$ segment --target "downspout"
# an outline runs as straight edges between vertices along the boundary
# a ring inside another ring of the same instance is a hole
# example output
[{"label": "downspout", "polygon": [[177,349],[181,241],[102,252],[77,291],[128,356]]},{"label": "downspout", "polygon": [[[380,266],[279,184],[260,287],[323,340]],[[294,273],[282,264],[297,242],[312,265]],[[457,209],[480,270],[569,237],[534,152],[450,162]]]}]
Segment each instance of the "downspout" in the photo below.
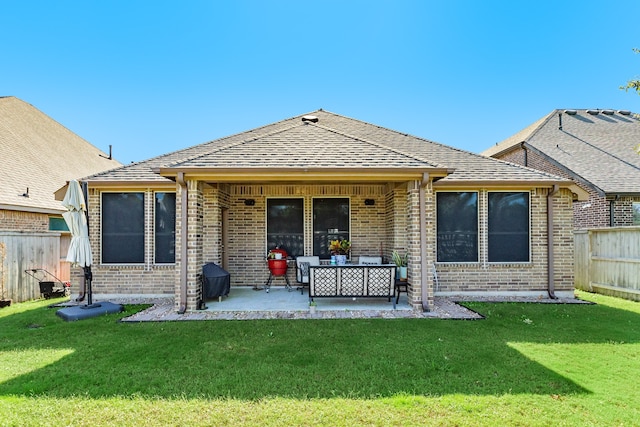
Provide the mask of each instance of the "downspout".
[{"label": "downspout", "polygon": [[553,196],[559,191],[559,187],[556,183],[547,196],[547,226],[548,230],[547,237],[547,249],[548,257],[547,255],[548,269],[548,294],[550,299],[558,299],[555,294],[554,277],[555,271],[554,267],[555,259],[553,245],[553,221],[554,217],[553,210]]},{"label": "downspout", "polygon": [[179,172],[176,181],[181,187],[181,254],[180,277],[180,300],[178,313],[183,315],[186,311],[187,299],[187,257],[188,253],[187,246],[187,239],[188,235],[187,231],[188,203],[188,191],[183,172]]},{"label": "downspout", "polygon": [[426,241],[427,237],[426,230],[426,214],[425,187],[429,181],[429,173],[423,173],[423,179],[419,186],[419,202],[420,240],[420,253],[421,261],[420,259],[421,271],[421,298],[423,311],[429,311],[427,300],[428,300],[427,289],[428,282],[427,275],[427,264],[426,259],[427,245]]}]

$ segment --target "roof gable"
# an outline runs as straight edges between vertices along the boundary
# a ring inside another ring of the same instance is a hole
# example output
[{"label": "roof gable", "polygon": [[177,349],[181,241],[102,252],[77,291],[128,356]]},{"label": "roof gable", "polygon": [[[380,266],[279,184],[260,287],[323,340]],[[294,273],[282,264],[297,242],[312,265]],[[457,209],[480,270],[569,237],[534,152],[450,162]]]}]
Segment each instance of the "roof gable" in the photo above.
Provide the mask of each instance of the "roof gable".
[{"label": "roof gable", "polygon": [[283,129],[223,147],[187,160],[174,163],[168,167],[203,168],[225,168],[231,165],[235,168],[273,167],[278,168],[366,168],[370,167],[389,168],[412,168],[439,167],[439,165],[406,154],[382,145],[342,133],[334,129],[313,123],[301,121]]},{"label": "roof gable", "polygon": [[[180,171],[199,172],[225,171],[257,175],[271,169],[286,174],[300,169],[329,170],[348,170],[353,173],[392,173],[416,171],[440,173],[444,178],[438,181],[439,185],[453,185],[471,181],[497,184],[504,181],[525,183],[538,182],[556,183],[563,180],[552,175],[464,151],[424,139],[325,111],[318,110],[231,136],[212,141],[107,172],[88,177],[88,181],[149,182],[167,181],[160,174],[168,176],[176,175]],[[304,118],[311,115],[318,119],[310,121]]]},{"label": "roof gable", "polygon": [[640,143],[640,124],[637,115],[628,113],[624,114],[611,110],[555,110],[540,121],[535,129],[519,141],[513,137],[497,145],[502,149],[498,150],[493,147],[482,154],[495,155],[507,151],[508,143],[515,144],[525,143],[527,147],[534,149],[571,175],[590,183],[606,193],[640,194],[640,156],[635,149]]}]

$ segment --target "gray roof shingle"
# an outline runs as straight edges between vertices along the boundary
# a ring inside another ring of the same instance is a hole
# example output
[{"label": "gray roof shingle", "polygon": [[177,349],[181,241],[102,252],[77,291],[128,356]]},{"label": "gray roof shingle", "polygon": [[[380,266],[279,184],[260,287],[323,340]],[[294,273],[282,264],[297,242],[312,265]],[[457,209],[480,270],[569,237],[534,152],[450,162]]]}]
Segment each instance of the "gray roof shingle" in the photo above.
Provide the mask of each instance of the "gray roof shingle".
[{"label": "gray roof shingle", "polygon": [[[590,114],[585,110],[577,110],[575,115],[566,114],[564,110],[555,110],[533,125],[482,153],[491,156],[506,152],[523,143],[539,152],[562,167],[569,173],[586,181],[605,192],[611,194],[640,194],[640,155],[635,151],[640,142],[640,123],[636,114],[625,115],[612,110],[600,110],[599,114]],[[560,129],[559,113],[562,113],[562,129]]]},{"label": "gray roof shingle", "polygon": [[[54,192],[64,186],[68,180],[120,166],[119,162],[105,158],[106,154],[46,115],[31,105],[15,97],[0,97],[0,159],[2,160],[0,178],[0,208],[15,210],[50,212],[64,211],[62,204],[54,199]],[[29,197],[21,196],[29,188]]]},{"label": "gray roof shingle", "polygon": [[[384,169],[448,169],[454,172],[439,181],[439,185],[461,183],[471,181],[483,181],[491,183],[510,182],[556,182],[564,180],[555,176],[520,166],[482,156],[350,118],[325,111],[318,110],[234,135],[226,137],[113,170],[87,177],[91,182],[110,181],[144,182],[165,181],[153,170],[172,168],[190,170],[194,168],[211,170],[230,168],[248,171],[267,168],[275,168],[282,170],[312,167],[316,170],[342,168],[351,170]],[[303,121],[302,117],[311,115],[318,117],[318,122]]]}]

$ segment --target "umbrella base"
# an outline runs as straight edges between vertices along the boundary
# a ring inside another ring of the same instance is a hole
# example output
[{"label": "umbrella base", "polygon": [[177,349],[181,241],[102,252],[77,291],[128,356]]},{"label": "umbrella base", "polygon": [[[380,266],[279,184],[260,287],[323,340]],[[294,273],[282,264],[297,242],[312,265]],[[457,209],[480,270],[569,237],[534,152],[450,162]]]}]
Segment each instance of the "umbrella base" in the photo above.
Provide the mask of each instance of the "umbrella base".
[{"label": "umbrella base", "polygon": [[56,314],[64,320],[69,321],[81,320],[104,315],[122,312],[125,308],[120,304],[116,304],[109,302],[100,302],[95,304],[79,306],[66,307],[57,311]]}]

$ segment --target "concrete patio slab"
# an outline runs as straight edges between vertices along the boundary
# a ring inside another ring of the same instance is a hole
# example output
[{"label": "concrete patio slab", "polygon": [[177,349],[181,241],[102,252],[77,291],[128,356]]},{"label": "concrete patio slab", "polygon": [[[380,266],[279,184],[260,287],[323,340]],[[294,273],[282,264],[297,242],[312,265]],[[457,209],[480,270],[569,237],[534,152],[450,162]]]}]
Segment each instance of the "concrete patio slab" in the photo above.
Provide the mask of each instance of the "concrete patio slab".
[{"label": "concrete patio slab", "polygon": [[[406,293],[401,295],[395,310],[392,303],[383,298],[316,298],[316,313],[310,313],[308,295],[295,290],[289,292],[285,287],[272,286],[268,294],[264,289],[258,290],[248,287],[240,287],[232,288],[228,296],[219,301],[217,299],[206,301],[206,309],[182,314],[177,313],[173,298],[146,298],[142,297],[116,298],[110,295],[108,300],[123,304],[154,304],[147,309],[122,319],[122,322],[175,321],[283,319],[331,319],[388,318],[461,319],[465,320],[482,319],[483,316],[458,304],[458,301],[555,303],[587,303],[575,298],[567,298],[554,300],[546,298],[492,296],[488,298],[455,296],[435,297],[434,310],[427,312],[413,309],[408,303]],[[99,297],[95,296],[93,301],[99,301]]]}]

